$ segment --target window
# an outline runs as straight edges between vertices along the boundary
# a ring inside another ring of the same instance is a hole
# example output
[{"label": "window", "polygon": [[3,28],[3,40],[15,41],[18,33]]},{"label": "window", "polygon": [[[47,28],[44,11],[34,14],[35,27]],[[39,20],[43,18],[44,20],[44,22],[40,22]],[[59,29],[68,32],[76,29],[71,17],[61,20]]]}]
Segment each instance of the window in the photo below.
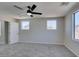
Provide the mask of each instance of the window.
[{"label": "window", "polygon": [[0,37],[1,35],[1,20],[0,22]]},{"label": "window", "polygon": [[27,21],[22,21],[21,24],[21,29],[24,30],[29,30],[29,23],[31,22]]},{"label": "window", "polygon": [[79,40],[79,12],[75,12],[74,15],[75,24],[74,22],[75,28],[74,26],[75,30],[74,28],[75,32],[74,30],[75,38],[75,39]]},{"label": "window", "polygon": [[50,30],[55,30],[56,28],[56,20],[48,20],[47,23],[47,29]]}]

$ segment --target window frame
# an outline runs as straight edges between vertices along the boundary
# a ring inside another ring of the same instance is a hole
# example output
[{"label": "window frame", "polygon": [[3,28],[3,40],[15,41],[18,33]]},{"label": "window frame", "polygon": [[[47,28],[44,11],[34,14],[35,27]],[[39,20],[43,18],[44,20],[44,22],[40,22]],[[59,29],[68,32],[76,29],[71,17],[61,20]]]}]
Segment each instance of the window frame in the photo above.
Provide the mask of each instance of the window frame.
[{"label": "window frame", "polygon": [[73,12],[72,17],[72,40],[79,42],[79,39],[75,39],[75,15],[78,11],[79,13],[79,10],[77,10]]},{"label": "window frame", "polygon": [[[57,20],[47,20],[47,30],[55,30],[57,29]],[[48,28],[48,21],[55,21],[55,26],[56,28],[55,29],[53,28]]]},{"label": "window frame", "polygon": [[[30,21],[21,21],[21,30],[29,30],[30,28]],[[22,25],[23,27],[22,22],[28,22],[29,23],[28,27],[29,25],[28,29],[23,29]]]}]

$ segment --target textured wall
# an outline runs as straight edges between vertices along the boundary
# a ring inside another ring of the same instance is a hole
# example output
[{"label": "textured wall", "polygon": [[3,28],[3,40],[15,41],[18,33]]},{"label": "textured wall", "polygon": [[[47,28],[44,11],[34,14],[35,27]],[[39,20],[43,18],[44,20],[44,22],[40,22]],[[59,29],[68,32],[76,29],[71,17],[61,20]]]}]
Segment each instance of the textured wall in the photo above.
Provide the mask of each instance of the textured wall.
[{"label": "textured wall", "polygon": [[[26,19],[26,21],[28,20],[28,21],[30,21],[30,30],[24,30],[25,31],[21,30],[21,26],[20,26],[20,30],[19,29],[20,33],[19,33],[19,38],[20,40],[19,40],[20,42],[30,42],[30,43],[63,44],[63,42],[64,40],[63,39],[64,38],[64,21],[63,18],[34,18],[34,19],[29,19],[30,20]],[[47,23],[47,20],[56,20],[57,21],[57,29],[56,30],[47,30],[46,23]],[[21,19],[19,23],[22,21]],[[25,21],[25,20],[24,21]],[[20,25],[21,25],[21,24]]]},{"label": "textured wall", "polygon": [[0,28],[1,33],[0,38],[0,44],[5,44],[5,29],[4,25],[5,27],[4,22],[3,20],[0,20],[1,24],[0,23],[1,27],[1,30]]},{"label": "textured wall", "polygon": [[79,42],[75,41],[76,40],[72,38],[72,32],[73,26],[72,28],[73,22],[72,24],[73,16],[72,18],[73,11],[77,10],[78,8],[79,10],[79,4],[77,4],[77,5],[73,7],[73,9],[69,12],[65,18],[65,46],[67,47],[74,53],[78,56],[79,56]]}]

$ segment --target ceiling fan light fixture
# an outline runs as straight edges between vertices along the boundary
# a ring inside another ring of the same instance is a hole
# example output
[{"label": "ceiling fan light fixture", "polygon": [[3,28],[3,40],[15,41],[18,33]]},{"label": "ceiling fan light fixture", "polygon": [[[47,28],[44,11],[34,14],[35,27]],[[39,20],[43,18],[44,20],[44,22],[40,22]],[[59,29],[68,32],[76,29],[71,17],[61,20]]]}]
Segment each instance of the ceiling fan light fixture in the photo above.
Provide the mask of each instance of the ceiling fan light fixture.
[{"label": "ceiling fan light fixture", "polygon": [[[33,12],[34,10],[37,6],[34,4],[31,6],[27,6],[28,10],[27,10],[25,15],[27,15],[31,17],[33,17],[33,14],[38,15],[42,15],[42,13],[37,12]],[[18,9],[26,11],[24,9],[16,5],[13,6]]]},{"label": "ceiling fan light fixture", "polygon": [[29,13],[27,13],[28,16],[29,14],[29,16],[33,14]]}]

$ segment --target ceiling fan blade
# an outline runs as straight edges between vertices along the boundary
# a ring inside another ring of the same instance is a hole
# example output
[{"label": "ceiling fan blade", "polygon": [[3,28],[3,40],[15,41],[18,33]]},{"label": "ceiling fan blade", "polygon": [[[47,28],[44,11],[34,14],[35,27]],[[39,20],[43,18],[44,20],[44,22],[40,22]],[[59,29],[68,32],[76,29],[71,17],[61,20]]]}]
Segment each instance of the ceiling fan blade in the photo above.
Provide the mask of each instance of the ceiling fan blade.
[{"label": "ceiling fan blade", "polygon": [[34,12],[30,12],[33,14],[42,15],[42,13]]},{"label": "ceiling fan blade", "polygon": [[31,13],[31,11],[29,10],[27,10],[27,13]]},{"label": "ceiling fan blade", "polygon": [[13,6],[21,10],[22,10],[24,9],[16,5]]},{"label": "ceiling fan blade", "polygon": [[31,9],[30,5],[29,7],[28,5],[27,8]]},{"label": "ceiling fan blade", "polygon": [[37,7],[34,3],[31,9],[32,12],[36,7]]}]

